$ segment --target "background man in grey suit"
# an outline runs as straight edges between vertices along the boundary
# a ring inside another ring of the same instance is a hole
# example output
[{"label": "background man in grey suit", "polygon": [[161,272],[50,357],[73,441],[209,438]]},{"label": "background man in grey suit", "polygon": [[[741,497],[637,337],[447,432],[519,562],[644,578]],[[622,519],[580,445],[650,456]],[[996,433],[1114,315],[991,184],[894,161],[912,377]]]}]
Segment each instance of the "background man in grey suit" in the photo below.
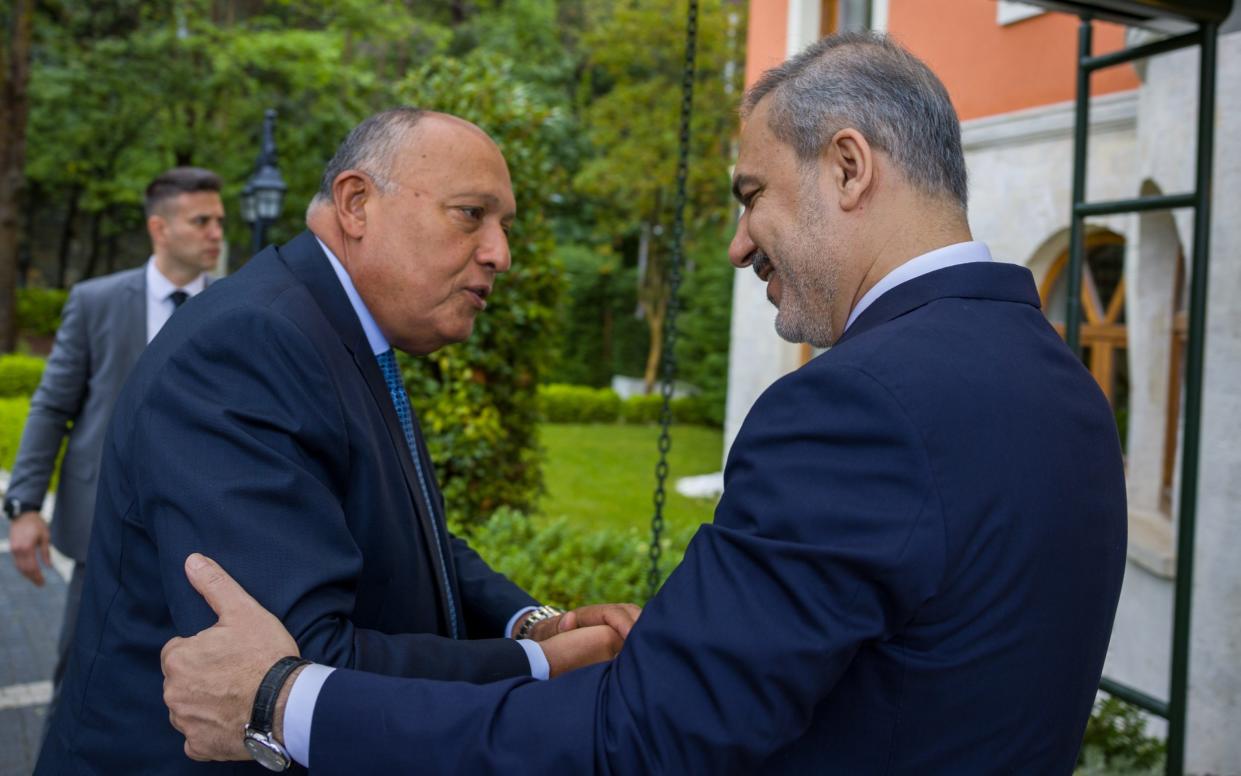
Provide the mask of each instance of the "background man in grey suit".
[{"label": "background man in grey suit", "polygon": [[[69,294],[52,351],[31,405],[3,507],[11,522],[9,533],[12,557],[19,571],[36,585],[44,584],[39,561],[50,566],[50,544],[75,561],[59,641],[59,656],[53,679],[58,690],[77,616],[94,508],[100,458],[107,424],[120,389],[142,351],[178,307],[208,284],[207,271],[215,268],[222,245],[223,208],[219,192],[222,183],[216,173],[200,168],[178,167],[159,175],[145,190],[145,211],[154,253],[144,266],[77,283]],[[61,443],[67,433],[69,439],[58,490],[53,520],[49,526],[40,513]]]}]

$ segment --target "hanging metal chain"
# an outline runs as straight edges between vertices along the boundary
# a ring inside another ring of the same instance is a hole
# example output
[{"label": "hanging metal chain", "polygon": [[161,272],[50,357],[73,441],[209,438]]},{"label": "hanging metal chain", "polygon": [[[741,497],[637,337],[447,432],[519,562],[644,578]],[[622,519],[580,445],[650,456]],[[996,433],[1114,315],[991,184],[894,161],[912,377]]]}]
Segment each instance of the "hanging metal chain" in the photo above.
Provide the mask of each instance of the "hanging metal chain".
[{"label": "hanging metal chain", "polygon": [[685,55],[683,69],[678,162],[676,177],[676,192],[672,249],[669,269],[669,296],[665,319],[661,371],[662,406],[660,416],[659,458],[656,468],[656,487],[654,495],[654,511],[651,524],[650,565],[648,580],[649,597],[655,596],[661,581],[659,562],[662,552],[661,541],[664,524],[663,510],[666,499],[666,483],[669,469],[667,459],[671,445],[670,428],[672,420],[671,403],[677,372],[676,346],[677,334],[676,321],[678,312],[684,237],[684,215],[687,198],[687,182],[695,66],[698,11],[698,0],[688,0]]}]

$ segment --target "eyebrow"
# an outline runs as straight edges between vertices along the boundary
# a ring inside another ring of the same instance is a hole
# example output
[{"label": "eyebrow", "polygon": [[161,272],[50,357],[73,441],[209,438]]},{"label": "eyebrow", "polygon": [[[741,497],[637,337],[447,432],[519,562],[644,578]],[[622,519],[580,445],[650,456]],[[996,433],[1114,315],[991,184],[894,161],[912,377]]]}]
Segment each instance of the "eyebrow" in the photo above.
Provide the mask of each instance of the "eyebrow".
[{"label": "eyebrow", "polygon": [[749,174],[739,174],[734,177],[732,184],[732,196],[739,202],[744,205],[745,203],[745,197],[741,194],[741,189],[746,186],[757,186],[761,184],[758,178]]}]

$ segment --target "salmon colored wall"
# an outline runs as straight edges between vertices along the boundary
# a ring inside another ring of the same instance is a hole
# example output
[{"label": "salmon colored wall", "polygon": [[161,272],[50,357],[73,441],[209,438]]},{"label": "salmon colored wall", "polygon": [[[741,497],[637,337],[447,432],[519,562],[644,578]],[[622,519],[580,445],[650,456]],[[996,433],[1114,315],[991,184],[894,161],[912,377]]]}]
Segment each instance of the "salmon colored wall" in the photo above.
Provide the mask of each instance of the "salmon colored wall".
[{"label": "salmon colored wall", "polygon": [[[945,83],[962,120],[1072,100],[1075,93],[1075,68],[1078,19],[1067,14],[1049,13],[1002,27],[996,21],[995,0],[889,0],[888,32],[930,66]],[[747,38],[746,83],[751,85],[763,71],[785,60],[789,0],[751,0]],[[1140,84],[1131,64],[1099,72],[1091,78],[1093,95],[1136,89]],[[1124,28],[1118,25],[1095,23],[1095,53],[1106,53],[1123,47]]]},{"label": "salmon colored wall", "polygon": [[747,38],[745,83],[747,87],[755,82],[764,71],[778,65],[786,59],[786,50],[788,15],[788,0],[751,0],[749,7]]},{"label": "salmon colored wall", "polygon": [[[1075,83],[1078,18],[1063,13],[1049,13],[1002,27],[996,23],[996,4],[991,0],[952,0],[948,2],[924,0],[889,0],[888,33],[925,61],[945,83],[962,120],[1071,100],[1075,97]],[[1140,84],[1131,64],[1099,72],[1092,77],[1092,95],[1136,89]],[[1096,22],[1094,33],[1095,53],[1107,53],[1124,47],[1124,26]]]}]

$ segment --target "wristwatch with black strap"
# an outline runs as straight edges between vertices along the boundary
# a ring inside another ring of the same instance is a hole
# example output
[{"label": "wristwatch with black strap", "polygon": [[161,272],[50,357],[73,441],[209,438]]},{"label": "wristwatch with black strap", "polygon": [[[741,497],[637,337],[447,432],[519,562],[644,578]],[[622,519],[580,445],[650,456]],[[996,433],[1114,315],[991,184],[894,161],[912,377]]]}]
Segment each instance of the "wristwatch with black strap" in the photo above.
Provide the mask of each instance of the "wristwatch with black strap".
[{"label": "wristwatch with black strap", "polygon": [[4,512],[10,521],[16,520],[19,516],[28,512],[40,512],[42,505],[32,503],[24,502],[16,498],[6,498],[4,501]]},{"label": "wristwatch with black strap", "polygon": [[244,745],[252,757],[261,765],[269,770],[280,772],[289,768],[292,760],[285,746],[273,736],[273,721],[274,713],[281,690],[291,674],[298,668],[312,662],[298,657],[288,656],[280,659],[270,668],[261,683],[256,694],[249,723],[244,727]]}]

